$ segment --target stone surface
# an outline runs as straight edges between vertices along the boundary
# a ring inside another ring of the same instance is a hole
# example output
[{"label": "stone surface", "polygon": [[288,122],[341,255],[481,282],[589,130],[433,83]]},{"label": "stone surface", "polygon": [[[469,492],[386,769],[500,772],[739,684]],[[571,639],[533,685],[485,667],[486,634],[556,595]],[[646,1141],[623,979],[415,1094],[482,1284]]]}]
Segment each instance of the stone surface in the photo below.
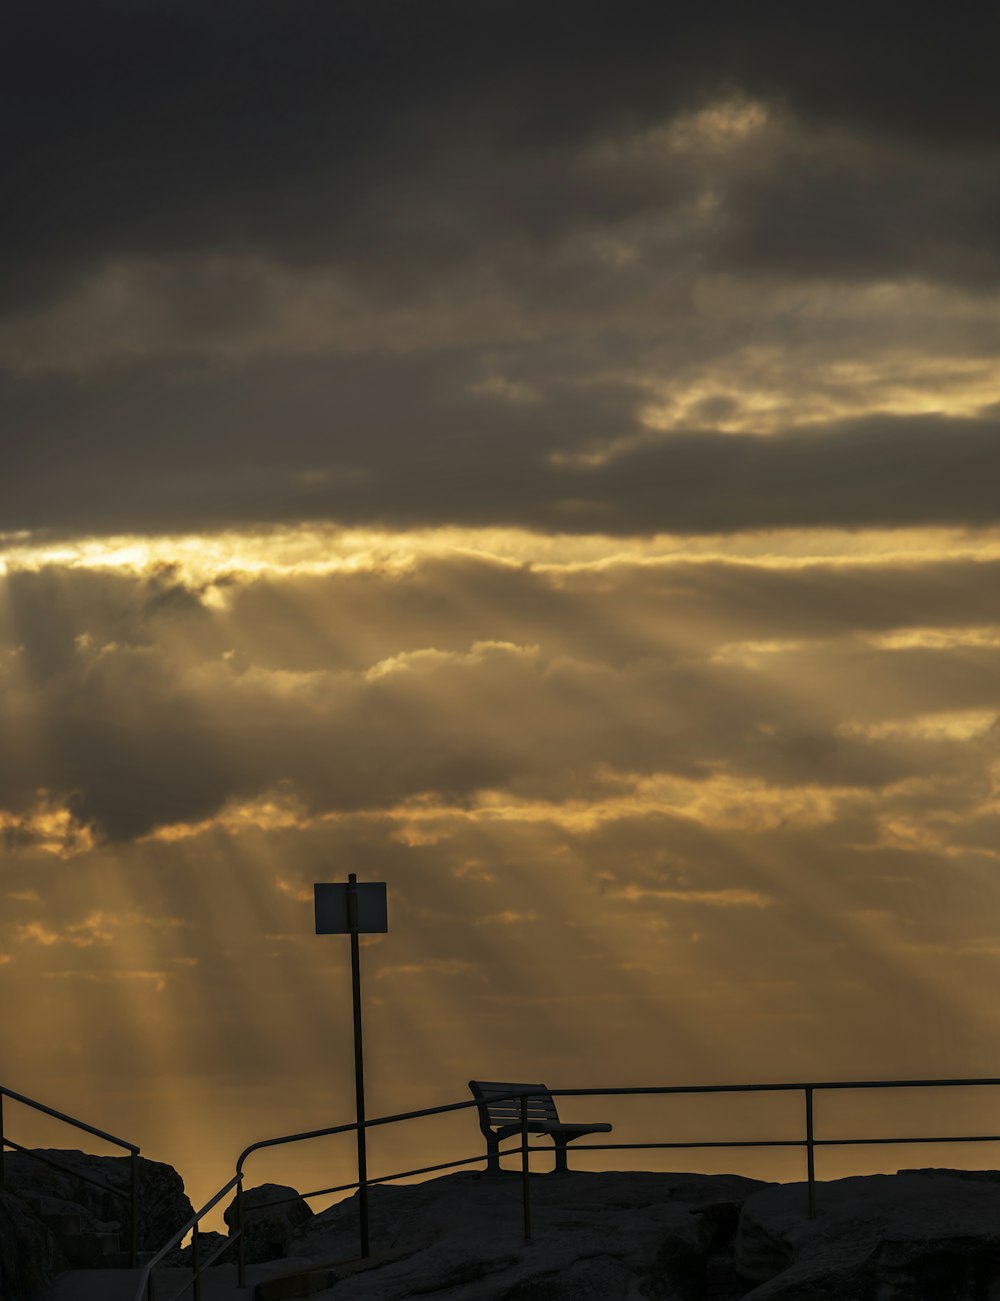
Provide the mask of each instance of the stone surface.
[{"label": "stone surface", "polygon": [[[344,1301],[394,1301],[437,1293],[461,1301],[704,1301],[713,1264],[728,1251],[743,1199],[766,1184],[736,1176],[705,1176],[684,1174],[575,1172],[531,1177],[532,1243],[524,1241],[520,1178],[464,1172],[410,1186],[379,1185],[369,1190],[371,1249],[381,1255],[364,1265],[340,1270],[337,1284],[312,1295]],[[290,1250],[321,1265],[347,1261],[358,1254],[356,1195],[322,1213],[291,1239]]]},{"label": "stone surface", "polygon": [[[227,1250],[221,1250],[219,1256],[214,1258],[211,1267],[220,1266],[235,1261],[235,1244],[230,1244],[228,1236],[212,1231],[200,1233],[199,1258],[202,1263],[224,1244],[229,1244]],[[162,1268],[191,1268],[193,1260],[193,1246],[190,1240],[186,1246],[176,1248],[165,1256],[161,1262]]]},{"label": "stone surface", "polygon": [[[289,1254],[289,1245],[294,1235],[314,1218],[312,1210],[295,1189],[287,1186],[268,1183],[244,1190],[242,1195],[245,1243],[245,1258],[248,1263],[257,1263],[283,1257]],[[224,1212],[224,1220],[232,1234],[237,1224],[237,1204],[235,1196]]]},{"label": "stone surface", "polygon": [[744,1203],[737,1233],[735,1259],[738,1274],[747,1281],[746,1301],[996,1301],[1000,1296],[1000,1185],[993,1179],[940,1171],[850,1178],[817,1185],[817,1219],[807,1219],[805,1185],[774,1185],[753,1194]]},{"label": "stone surface", "polygon": [[0,1191],[0,1297],[5,1301],[35,1301],[45,1290],[55,1275],[68,1265],[54,1235],[21,1197],[10,1191]]},{"label": "stone surface", "polygon": [[[388,1301],[439,1296],[450,1301],[779,1301],[1000,1301],[1000,1173],[933,1170],[848,1179],[817,1185],[818,1219],[808,1221],[805,1185],[767,1185],[739,1177],[626,1172],[533,1175],[531,1182],[533,1242],[524,1242],[520,1177],[463,1172],[415,1185],[379,1185],[370,1189],[372,1258],[358,1261],[357,1197],[313,1217],[292,1189],[270,1184],[247,1192],[251,1204],[290,1197],[280,1224],[268,1223],[268,1209],[257,1211],[265,1250],[283,1249],[287,1257],[249,1266],[251,1282],[262,1287],[257,1301],[282,1301],[306,1295],[322,1301]],[[1,1263],[13,1279],[12,1241],[28,1243],[23,1261],[40,1272],[2,1301],[37,1301],[46,1269],[58,1268],[49,1232],[23,1199],[6,1198],[7,1220],[0,1220]],[[235,1288],[235,1267],[230,1263],[208,1272],[204,1301],[247,1301]],[[79,1227],[79,1208],[53,1197],[37,1203],[49,1218]],[[60,1301],[92,1300],[71,1289],[50,1293]],[[93,1292],[93,1301],[117,1301],[118,1292]],[[11,1215],[22,1217],[17,1238]],[[164,1272],[183,1280],[183,1269]],[[89,1280],[100,1270],[73,1276]]]},{"label": "stone surface", "polygon": [[[130,1227],[130,1158],[94,1156],[75,1150],[39,1149],[40,1155],[68,1169],[58,1169],[22,1153],[7,1154],[5,1161],[7,1187],[28,1199],[48,1198],[79,1207],[85,1216],[82,1232],[93,1234],[119,1232],[121,1250],[128,1250]],[[169,1165],[140,1158],[138,1163],[139,1185],[139,1250],[157,1250],[194,1213],[180,1177]],[[82,1175],[104,1182],[117,1192],[105,1191],[88,1182]]]}]

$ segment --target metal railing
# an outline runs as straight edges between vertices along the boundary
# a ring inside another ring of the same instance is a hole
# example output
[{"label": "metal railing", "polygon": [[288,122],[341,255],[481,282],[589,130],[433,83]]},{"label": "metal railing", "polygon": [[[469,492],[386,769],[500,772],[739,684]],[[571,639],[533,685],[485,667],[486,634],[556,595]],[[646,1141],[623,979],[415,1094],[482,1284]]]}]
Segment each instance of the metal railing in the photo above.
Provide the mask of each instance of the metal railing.
[{"label": "metal railing", "polygon": [[[4,1086],[0,1086],[0,1187],[6,1187],[5,1153],[8,1148],[99,1188],[115,1197],[128,1200],[130,1224],[130,1257],[132,1268],[138,1264],[138,1159],[140,1150],[138,1146],[30,1098]],[[128,1151],[130,1160],[130,1186],[127,1192],[47,1157],[12,1140],[5,1132],[4,1099],[10,1099]]]},{"label": "metal railing", "polygon": [[[249,1146],[241,1153],[236,1162],[237,1190],[238,1270],[238,1286],[245,1287],[245,1254],[244,1213],[242,1187],[243,1165],[252,1153],[266,1148],[356,1131],[359,1127],[358,1121],[346,1124],[259,1141]],[[393,1174],[364,1179],[300,1194],[305,1199],[354,1190],[359,1190],[359,1229],[362,1257],[367,1256],[367,1189],[372,1184],[478,1163],[486,1159],[481,1155]],[[477,1106],[475,1098],[470,1100],[384,1116],[364,1121],[365,1131],[379,1126],[467,1109]],[[255,1210],[283,1203],[291,1199],[277,1199],[254,1208]]]},{"label": "metal railing", "polygon": [[[1000,1086],[1000,1078],[977,1078],[801,1082],[771,1084],[654,1086],[549,1090],[552,1097],[616,1097],[780,1093],[800,1094],[803,1105],[803,1135],[797,1138],[660,1141],[632,1143],[572,1143],[575,1152],[661,1150],[770,1148],[800,1148],[806,1155],[806,1215],[816,1218],[816,1149],[826,1147],[941,1143],[1000,1142],[1000,1134],[889,1136],[852,1138],[815,1136],[814,1095],[827,1091]],[[214,1260],[236,1243],[238,1287],[246,1288],[246,1237],[243,1186],[244,1166],[250,1155],[263,1149],[357,1131],[356,1122],[262,1140],[246,1147],[237,1160],[235,1176],[156,1256],[158,1261],[188,1230],[231,1189],[236,1188],[236,1231],[212,1254]],[[473,1156],[340,1184],[252,1206],[250,1213],[292,1201],[357,1190],[359,1194],[359,1225],[366,1217],[368,1187],[377,1184],[487,1162],[486,1152]],[[553,1154],[553,1148],[529,1144],[528,1094],[514,1090],[509,1095],[491,1095],[491,1102],[517,1100],[521,1114],[517,1146],[501,1149],[500,1156],[520,1156],[519,1184],[524,1237],[532,1240],[530,1157],[531,1153]],[[365,1120],[365,1129],[479,1107],[476,1098]],[[200,1301],[197,1279],[209,1262],[198,1264],[195,1246],[192,1279],[185,1283],[177,1297],[194,1285],[194,1301]],[[144,1282],[134,1301],[155,1301],[150,1290],[143,1294]]]},{"label": "metal railing", "polygon": [[192,1276],[168,1301],[176,1300],[192,1287],[194,1301],[201,1301],[201,1274],[232,1246],[237,1235],[232,1235],[202,1260],[200,1249],[200,1220],[238,1183],[241,1176],[237,1175],[226,1184],[179,1229],[158,1252],[143,1265],[135,1295],[136,1301],[157,1301],[154,1271],[159,1262],[174,1248],[180,1245],[189,1230],[192,1234]]},{"label": "metal railing", "polygon": [[[697,1141],[620,1144],[573,1144],[574,1151],[794,1147],[805,1148],[806,1155],[807,1215],[811,1219],[816,1217],[816,1199],[815,1150],[820,1147],[830,1147],[934,1143],[1000,1142],[1000,1134],[975,1135],[883,1136],[856,1138],[816,1138],[814,1119],[814,1095],[822,1091],[832,1091],[909,1088],[1000,1086],[1000,1077],[914,1080],[832,1081],[753,1085],[689,1086],[551,1090],[552,1097],[772,1093],[799,1093],[803,1094],[805,1133],[801,1139]],[[549,1149],[532,1148],[532,1152]]]}]

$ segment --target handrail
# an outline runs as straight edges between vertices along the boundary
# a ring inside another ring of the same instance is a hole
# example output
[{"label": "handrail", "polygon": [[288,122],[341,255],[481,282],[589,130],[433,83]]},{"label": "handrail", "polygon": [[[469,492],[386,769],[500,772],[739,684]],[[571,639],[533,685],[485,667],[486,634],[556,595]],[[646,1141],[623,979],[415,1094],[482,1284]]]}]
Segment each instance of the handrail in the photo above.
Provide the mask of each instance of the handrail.
[{"label": "handrail", "polygon": [[[138,1193],[138,1170],[139,1146],[0,1084],[0,1188],[5,1187],[5,1152],[8,1147],[41,1162],[52,1166],[120,1197],[128,1197],[130,1204],[130,1256],[132,1268],[137,1265],[139,1248],[138,1235],[139,1204]],[[5,1134],[3,1098],[10,1099],[123,1149],[130,1155],[129,1193],[69,1168],[15,1142]]]},{"label": "handrail", "polygon": [[971,1078],[867,1080],[777,1083],[778,1084],[649,1086],[633,1087],[615,1087],[592,1089],[549,1089],[549,1094],[554,1097],[569,1096],[662,1095],[670,1094],[736,1092],[771,1092],[813,1090],[867,1089],[910,1087],[962,1087],[982,1085],[1000,1086],[1000,1077],[976,1077]]},{"label": "handrail", "polygon": [[[236,1168],[240,1171],[247,1157],[255,1151],[267,1147],[285,1144],[352,1131],[359,1127],[357,1121],[342,1125],[281,1136],[271,1139],[258,1141],[246,1147],[237,1159]],[[367,1129],[378,1126],[431,1115],[472,1108],[478,1105],[475,1099],[401,1113],[365,1120],[362,1126]],[[510,1094],[511,1098],[522,1096],[518,1094]]]},{"label": "handrail", "polygon": [[[388,1175],[369,1177],[366,1183],[375,1184],[458,1167],[482,1162],[486,1158],[480,1154],[472,1157],[417,1168]],[[279,1205],[289,1204],[294,1201],[332,1194],[358,1188],[359,1180],[349,1183],[298,1194],[294,1197],[287,1197],[254,1204],[254,1212]],[[499,1154],[509,1156],[520,1149],[507,1149]],[[531,1149],[539,1152],[544,1149]]]},{"label": "handrail", "polygon": [[[134,1301],[147,1301],[153,1301],[154,1286],[152,1272],[161,1259],[173,1248],[181,1242],[189,1230],[193,1230],[197,1236],[199,1220],[209,1211],[241,1180],[242,1176],[237,1174],[226,1184],[203,1206],[190,1217],[179,1230],[175,1232],[163,1247],[143,1265],[136,1291]],[[178,1297],[194,1282],[197,1296],[200,1271],[198,1267],[199,1262],[195,1260],[195,1274],[192,1281],[183,1285]],[[200,1268],[205,1268],[216,1256],[221,1255],[224,1248],[220,1248]],[[232,1239],[224,1245],[231,1246]]]},{"label": "handrail", "polygon": [[8,1088],[0,1084],[0,1095],[4,1095],[16,1101],[105,1140],[136,1154],[140,1152],[139,1146],[97,1128]]}]

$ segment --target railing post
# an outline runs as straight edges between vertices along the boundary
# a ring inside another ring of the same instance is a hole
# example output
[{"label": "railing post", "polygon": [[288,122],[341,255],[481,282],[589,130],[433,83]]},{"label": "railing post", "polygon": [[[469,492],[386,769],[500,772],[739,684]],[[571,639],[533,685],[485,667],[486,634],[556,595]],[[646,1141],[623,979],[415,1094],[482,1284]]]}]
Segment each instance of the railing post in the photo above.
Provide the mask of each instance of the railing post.
[{"label": "railing post", "polygon": [[136,1269],[138,1265],[139,1241],[138,1155],[134,1150],[130,1156],[130,1254],[131,1268]]},{"label": "railing post", "polygon": [[151,1269],[147,1281],[146,1301],[155,1301],[155,1288],[154,1271]]},{"label": "railing post", "polygon": [[808,1197],[808,1219],[816,1219],[815,1165],[814,1158],[814,1128],[813,1105],[813,1089],[810,1085],[804,1089],[805,1096],[806,1130],[807,1171]]},{"label": "railing post", "polygon": [[530,1171],[528,1141],[528,1101],[527,1096],[522,1094],[520,1100],[522,1171],[522,1191],[524,1232],[525,1240],[530,1243],[532,1239],[530,1195]]},{"label": "railing post", "polygon": [[236,1192],[237,1220],[237,1234],[238,1287],[243,1290],[246,1286],[246,1261],[244,1227],[244,1218],[242,1192],[242,1171],[238,1171],[239,1177]]},{"label": "railing post", "polygon": [[200,1237],[198,1224],[193,1225],[192,1236],[192,1249],[193,1293],[194,1301],[201,1301],[200,1247]]},{"label": "railing post", "polygon": [[5,1188],[5,1144],[4,1115],[3,1108],[4,1094],[2,1089],[0,1089],[0,1188]]}]

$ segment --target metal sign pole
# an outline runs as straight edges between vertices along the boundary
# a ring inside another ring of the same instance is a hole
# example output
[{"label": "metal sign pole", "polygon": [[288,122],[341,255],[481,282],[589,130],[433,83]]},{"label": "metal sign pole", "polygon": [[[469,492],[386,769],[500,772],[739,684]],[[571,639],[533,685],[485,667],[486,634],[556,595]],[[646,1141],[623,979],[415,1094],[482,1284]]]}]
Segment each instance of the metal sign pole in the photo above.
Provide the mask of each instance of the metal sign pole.
[{"label": "metal sign pole", "polygon": [[364,1090],[364,1071],[360,977],[360,933],[386,933],[388,929],[386,886],[384,882],[358,882],[356,873],[350,873],[347,884],[319,883],[314,884],[316,934],[349,934],[351,943],[354,1053],[355,1067],[360,1248],[362,1259],[369,1256],[369,1219]]},{"label": "metal sign pole", "polygon": [[357,876],[351,872],[348,879],[347,904],[351,950],[357,1131],[357,1155],[359,1190],[359,1227],[361,1256],[366,1259],[369,1255],[368,1203],[362,1023],[360,979],[360,959]]}]

